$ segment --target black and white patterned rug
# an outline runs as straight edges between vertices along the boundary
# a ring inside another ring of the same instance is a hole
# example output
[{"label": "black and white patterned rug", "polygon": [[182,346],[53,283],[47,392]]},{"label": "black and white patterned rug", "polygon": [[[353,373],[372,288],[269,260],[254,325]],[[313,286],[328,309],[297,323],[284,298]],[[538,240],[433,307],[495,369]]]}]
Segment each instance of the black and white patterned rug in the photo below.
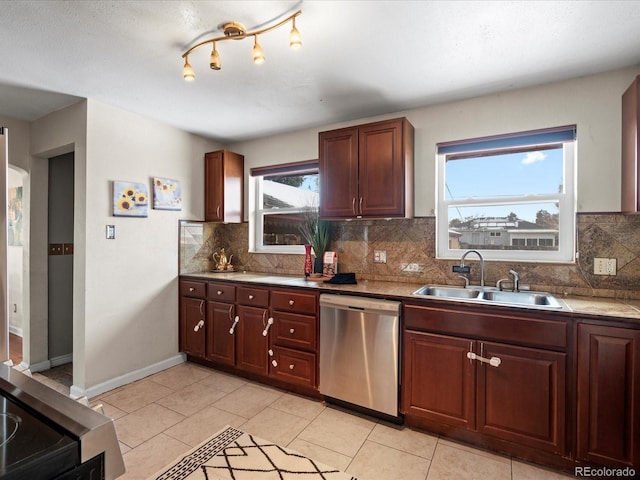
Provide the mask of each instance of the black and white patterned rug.
[{"label": "black and white patterned rug", "polygon": [[241,431],[232,427],[228,426],[185,455],[179,458],[160,472],[149,478],[149,480],[272,480],[358,480],[352,476],[333,468],[317,462],[293,451]]}]

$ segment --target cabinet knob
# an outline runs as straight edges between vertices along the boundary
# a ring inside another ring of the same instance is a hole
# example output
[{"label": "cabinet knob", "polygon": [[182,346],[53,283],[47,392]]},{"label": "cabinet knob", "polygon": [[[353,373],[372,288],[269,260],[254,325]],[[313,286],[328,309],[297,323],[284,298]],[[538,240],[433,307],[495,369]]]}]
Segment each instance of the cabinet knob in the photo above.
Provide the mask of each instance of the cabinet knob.
[{"label": "cabinet knob", "polygon": [[219,290],[217,291],[217,295],[222,295],[223,293],[223,291]]},{"label": "cabinet knob", "polygon": [[295,302],[293,301],[295,300],[289,300],[289,302],[288,302],[290,306],[293,306]]},{"label": "cabinet knob", "polygon": [[191,292],[195,291],[195,288],[193,287],[189,287],[189,291]]},{"label": "cabinet knob", "polygon": [[294,364],[290,364],[289,367],[290,370],[293,370],[294,368]]},{"label": "cabinet knob", "polygon": [[253,300],[254,298],[254,296],[250,294],[249,293],[248,298],[249,300]]},{"label": "cabinet knob", "polygon": [[294,334],[295,330],[294,328],[290,328],[290,334]]}]

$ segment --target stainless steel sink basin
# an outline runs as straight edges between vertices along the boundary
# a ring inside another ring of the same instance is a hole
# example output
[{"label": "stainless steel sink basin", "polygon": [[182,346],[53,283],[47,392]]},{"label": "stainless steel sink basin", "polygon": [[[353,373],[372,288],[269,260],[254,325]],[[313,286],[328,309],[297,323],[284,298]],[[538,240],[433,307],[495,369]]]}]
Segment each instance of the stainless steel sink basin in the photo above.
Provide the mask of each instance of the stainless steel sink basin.
[{"label": "stainless steel sink basin", "polygon": [[414,295],[421,295],[438,297],[471,299],[478,298],[481,292],[479,290],[450,286],[452,287],[444,286],[426,286],[414,292]]},{"label": "stainless steel sink basin", "polygon": [[551,308],[563,308],[560,304],[552,295],[541,292],[533,292],[521,291],[517,292],[499,291],[492,291],[490,292],[484,292],[483,299],[491,302],[506,303],[515,305],[538,306],[545,306]]},{"label": "stainless steel sink basin", "polygon": [[562,309],[563,307],[557,299],[550,294],[543,292],[520,291],[516,292],[508,291],[502,291],[488,287],[468,288],[452,286],[448,286],[426,285],[412,293],[415,295],[435,297],[452,300],[463,301],[469,301],[478,303],[497,304],[526,307],[553,309]]}]

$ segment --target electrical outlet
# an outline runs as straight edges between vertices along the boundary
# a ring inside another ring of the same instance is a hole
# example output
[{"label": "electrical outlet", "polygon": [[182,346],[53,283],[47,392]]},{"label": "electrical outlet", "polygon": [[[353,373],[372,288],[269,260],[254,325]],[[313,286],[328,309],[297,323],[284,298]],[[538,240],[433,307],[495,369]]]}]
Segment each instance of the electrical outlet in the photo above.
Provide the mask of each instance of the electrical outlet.
[{"label": "electrical outlet", "polygon": [[594,258],[594,274],[597,275],[613,276],[617,274],[617,260],[614,258]]},{"label": "electrical outlet", "polygon": [[407,264],[403,263],[402,265],[401,263],[401,270],[404,272],[413,272],[417,273],[424,272],[425,270],[425,266],[417,263],[411,263]]},{"label": "electrical outlet", "polygon": [[377,263],[386,264],[387,260],[387,254],[386,250],[375,250],[374,253],[374,263]]}]

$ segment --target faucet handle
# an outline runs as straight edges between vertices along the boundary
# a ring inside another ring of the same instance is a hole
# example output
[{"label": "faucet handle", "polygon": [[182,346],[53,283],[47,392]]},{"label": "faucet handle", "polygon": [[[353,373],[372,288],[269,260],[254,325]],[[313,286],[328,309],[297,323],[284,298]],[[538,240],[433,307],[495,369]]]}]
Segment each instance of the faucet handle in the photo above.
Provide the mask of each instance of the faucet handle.
[{"label": "faucet handle", "polygon": [[468,288],[469,286],[469,280],[466,276],[460,275],[458,275],[457,278],[459,278],[463,279],[465,283],[464,288]]},{"label": "faucet handle", "polygon": [[498,288],[501,292],[502,290],[502,283],[504,282],[508,282],[511,280],[508,278],[501,278],[503,279],[499,279],[496,283],[496,288]]}]

